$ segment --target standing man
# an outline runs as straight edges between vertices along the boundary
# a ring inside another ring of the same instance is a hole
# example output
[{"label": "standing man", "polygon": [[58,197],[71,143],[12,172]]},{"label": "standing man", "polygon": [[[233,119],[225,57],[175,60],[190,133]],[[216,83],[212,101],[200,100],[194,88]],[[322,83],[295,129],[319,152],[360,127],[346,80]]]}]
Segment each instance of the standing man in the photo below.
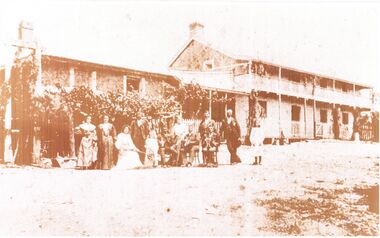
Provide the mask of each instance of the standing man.
[{"label": "standing man", "polygon": [[138,150],[139,157],[142,164],[144,163],[145,157],[145,141],[149,132],[149,127],[148,122],[144,119],[144,115],[142,112],[138,112],[137,115],[136,120],[133,121],[131,125],[131,134],[132,140]]},{"label": "standing man", "polygon": [[171,131],[172,141],[171,149],[173,153],[172,164],[175,166],[181,166],[183,162],[183,155],[181,152],[181,147],[187,132],[187,127],[186,125],[182,123],[182,119],[180,116],[176,116],[178,117],[175,117],[175,122],[173,126]]},{"label": "standing man", "polygon": [[208,128],[211,126],[216,132],[216,125],[215,121],[211,119],[211,116],[208,110],[204,113],[204,117],[199,126],[199,131],[202,141],[204,138],[206,132],[207,134]]},{"label": "standing man", "polygon": [[241,134],[240,127],[238,123],[235,118],[231,117],[233,113],[231,109],[227,109],[227,118],[223,120],[221,130],[221,132],[224,132],[224,136],[227,142],[227,147],[229,151],[230,155],[230,162],[233,166],[233,164],[241,163],[241,161],[238,155],[237,154],[237,148],[241,146],[240,138]]},{"label": "standing man", "polygon": [[[216,141],[218,138],[218,134],[216,129],[216,125],[215,121],[211,119],[211,115],[207,110],[204,114],[204,117],[199,126],[198,130],[200,135],[202,148],[202,152],[203,164],[206,165],[209,163],[217,164],[216,163],[215,161],[209,161],[213,158],[209,158],[210,156],[209,149],[217,149],[218,141]],[[214,139],[217,143],[211,143]]]},{"label": "standing man", "polygon": [[258,92],[256,92],[253,88],[250,95],[250,104],[251,106],[250,111],[249,122],[250,140],[254,156],[255,156],[255,161],[252,165],[259,165],[261,164],[262,156],[262,149],[264,137],[263,129],[261,124],[262,120],[264,117],[264,110],[260,104],[258,102]]}]

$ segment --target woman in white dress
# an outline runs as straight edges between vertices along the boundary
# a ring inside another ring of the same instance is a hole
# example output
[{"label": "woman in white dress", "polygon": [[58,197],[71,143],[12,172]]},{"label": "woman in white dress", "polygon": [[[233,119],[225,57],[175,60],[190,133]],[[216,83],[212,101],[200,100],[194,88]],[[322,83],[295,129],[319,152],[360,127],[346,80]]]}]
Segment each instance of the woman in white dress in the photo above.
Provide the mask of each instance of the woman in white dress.
[{"label": "woman in white dress", "polygon": [[253,89],[252,89],[250,97],[250,118],[249,116],[250,124],[249,122],[250,128],[250,137],[251,146],[255,160],[252,165],[261,165],[262,158],[263,154],[263,149],[264,133],[262,123],[263,118],[264,120],[264,108],[259,104],[258,99],[258,92],[257,92]]},{"label": "woman in white dress", "polygon": [[131,169],[135,168],[142,167],[142,164],[139,158],[139,156],[137,152],[137,149],[132,140],[131,136],[129,132],[129,127],[125,125],[122,133],[118,134],[117,139],[115,145],[118,150],[119,150],[118,157],[118,161],[116,165],[113,169],[116,170],[120,170]]}]

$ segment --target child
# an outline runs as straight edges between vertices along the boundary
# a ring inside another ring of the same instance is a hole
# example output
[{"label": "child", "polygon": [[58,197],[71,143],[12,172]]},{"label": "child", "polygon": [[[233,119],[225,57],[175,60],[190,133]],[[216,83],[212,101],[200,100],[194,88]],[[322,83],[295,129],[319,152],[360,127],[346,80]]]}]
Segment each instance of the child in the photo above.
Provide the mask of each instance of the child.
[{"label": "child", "polygon": [[212,125],[210,124],[207,131],[204,135],[204,139],[202,142],[202,151],[203,155],[204,163],[207,167],[215,167],[217,166],[216,153],[218,152],[219,140],[219,136]]},{"label": "child", "polygon": [[153,165],[155,168],[158,164],[159,157],[158,154],[159,147],[157,139],[157,134],[156,136],[155,130],[151,130],[148,137],[145,142],[146,154],[146,160],[147,164],[153,163]]}]

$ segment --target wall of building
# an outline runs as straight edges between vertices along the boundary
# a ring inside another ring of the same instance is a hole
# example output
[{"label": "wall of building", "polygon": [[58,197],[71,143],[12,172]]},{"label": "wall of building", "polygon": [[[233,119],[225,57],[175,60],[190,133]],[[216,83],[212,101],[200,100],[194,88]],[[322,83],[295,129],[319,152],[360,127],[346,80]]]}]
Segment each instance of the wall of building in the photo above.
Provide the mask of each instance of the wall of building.
[{"label": "wall of building", "polygon": [[[345,113],[349,114],[348,115],[348,124],[342,126],[340,136],[340,138],[346,140],[350,140],[352,138],[353,130],[354,118],[353,111],[351,110],[342,110],[342,114]],[[342,117],[343,119],[343,116]]]},{"label": "wall of building", "polygon": [[170,85],[162,81],[156,80],[149,78],[147,79],[146,80],[146,95],[153,96],[158,96],[163,94],[164,88],[165,86],[169,86]]},{"label": "wall of building", "polygon": [[[169,86],[171,85],[160,78],[155,78],[148,73],[147,72],[147,77],[138,78],[130,76],[125,72],[118,70],[113,70],[106,67],[101,68],[99,67],[93,67],[85,65],[79,65],[74,62],[72,64],[64,62],[49,61],[45,61],[42,70],[42,81],[45,86],[59,84],[64,87],[76,86],[81,86],[92,87],[94,82],[92,77],[96,76],[96,89],[103,92],[111,91],[112,92],[123,92],[124,86],[124,75],[127,75],[127,84],[132,84],[128,86],[129,90],[133,89],[129,86],[134,85],[134,90],[137,90],[141,93],[146,95],[155,96],[161,95],[165,86]],[[74,80],[72,80],[73,85],[70,85],[70,75],[72,78],[74,74]],[[97,72],[94,76],[92,72]]]},{"label": "wall of building", "polygon": [[[332,131],[333,124],[332,105],[326,104],[317,104],[316,111],[316,123],[322,125],[322,129],[323,133],[322,134],[322,138],[329,139],[327,138],[331,139],[334,138],[333,129]],[[321,112],[322,110],[326,110],[327,114],[327,122],[321,122]]]},{"label": "wall of building", "polygon": [[241,135],[243,136],[247,135],[247,120],[249,116],[249,97],[246,95],[235,95],[235,103],[236,119],[238,122],[241,128]]},{"label": "wall of building", "polygon": [[69,85],[69,78],[70,74],[68,65],[60,63],[54,63],[50,64],[42,64],[42,84],[45,85],[54,85],[58,83],[62,86],[64,87],[68,87]]},{"label": "wall of building", "polygon": [[[283,96],[281,106],[281,123],[279,123],[279,108],[278,99],[273,97],[259,97],[259,101],[266,101],[267,106],[266,117],[262,122],[262,126],[264,131],[265,137],[270,138],[279,137],[279,124],[281,124],[281,129],[287,138],[299,138],[314,139],[314,133],[313,103],[310,99],[306,104],[306,108],[303,99],[295,99]],[[315,118],[317,126],[322,126],[322,132],[321,137],[325,139],[334,139],[333,128],[333,110],[331,104],[324,104],[316,103],[316,109]],[[241,127],[242,136],[245,136],[248,132],[247,126],[249,114],[249,97],[244,95],[235,95],[236,105],[236,118]],[[354,119],[353,111],[349,109],[342,110],[342,114],[347,112],[348,116],[348,124],[342,125],[340,139],[350,140],[352,136]],[[292,121],[292,106],[297,105],[300,109],[299,121]],[[321,120],[321,110],[327,110],[327,122],[322,124]]]},{"label": "wall of building", "polygon": [[118,92],[123,92],[123,74],[118,72],[104,71],[96,71],[96,73],[97,89],[104,92],[110,91],[113,92],[120,91]]},{"label": "wall of building", "polygon": [[91,74],[93,71],[93,70],[86,68],[76,68],[75,66],[74,70],[75,74],[74,86],[84,86],[91,87]]},{"label": "wall of building", "polygon": [[[304,138],[308,136],[309,127],[312,131],[313,124],[312,111],[311,114],[311,119],[308,115],[310,110],[308,105],[306,107],[306,119],[305,116],[305,107],[304,103],[302,99],[296,99],[282,96],[281,103],[281,116],[280,114],[281,122],[281,128],[286,138]],[[299,111],[299,121],[292,121],[292,106],[298,106],[300,110]],[[276,103],[273,103],[273,107],[278,107],[278,100],[275,100]],[[276,115],[277,121],[271,123],[278,123],[278,114]],[[305,132],[305,122],[306,124],[306,135]],[[279,134],[274,133],[272,134],[278,136]]]},{"label": "wall of building", "polygon": [[266,101],[267,106],[266,117],[262,122],[262,124],[264,131],[266,137],[278,137],[279,135],[279,108],[278,99],[270,98],[264,98],[260,97],[259,100],[262,101]]}]

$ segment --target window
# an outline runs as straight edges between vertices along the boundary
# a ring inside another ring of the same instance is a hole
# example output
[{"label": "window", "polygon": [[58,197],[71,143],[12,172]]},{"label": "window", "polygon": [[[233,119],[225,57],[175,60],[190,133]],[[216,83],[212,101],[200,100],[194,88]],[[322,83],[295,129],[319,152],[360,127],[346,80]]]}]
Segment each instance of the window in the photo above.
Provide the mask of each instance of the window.
[{"label": "window", "polygon": [[348,113],[347,112],[343,112],[342,115],[342,123],[346,125],[348,124]]},{"label": "window", "polygon": [[127,81],[127,91],[130,91],[139,90],[139,80],[128,78]]},{"label": "window", "polygon": [[327,110],[321,109],[320,112],[320,122],[322,123],[326,123],[327,121]]},{"label": "window", "polygon": [[267,102],[265,101],[259,100],[258,102],[263,109],[265,111],[263,112],[265,119],[267,116]]},{"label": "window", "polygon": [[203,69],[206,71],[212,71],[214,67],[214,60],[206,60],[208,61],[204,61],[203,65]]},{"label": "window", "polygon": [[291,109],[291,120],[294,121],[300,121],[300,106],[293,105]]}]

